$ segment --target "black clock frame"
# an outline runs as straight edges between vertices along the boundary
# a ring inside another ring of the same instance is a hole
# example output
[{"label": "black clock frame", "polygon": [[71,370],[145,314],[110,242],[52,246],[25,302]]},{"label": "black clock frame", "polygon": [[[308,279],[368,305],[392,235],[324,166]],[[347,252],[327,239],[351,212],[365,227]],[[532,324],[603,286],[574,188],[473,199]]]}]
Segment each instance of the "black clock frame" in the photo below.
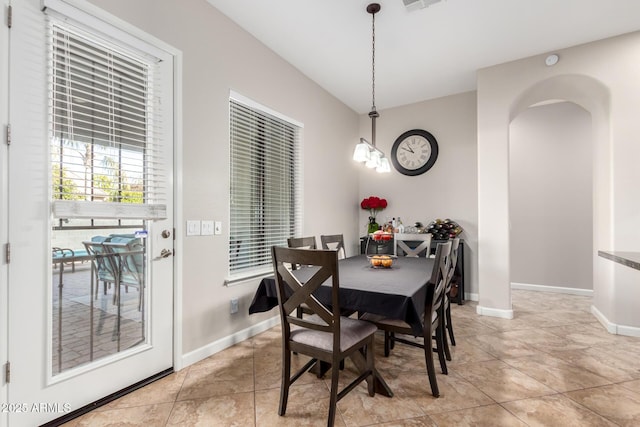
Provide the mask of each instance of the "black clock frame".
[{"label": "black clock frame", "polygon": [[[398,137],[393,144],[390,157],[393,165],[396,170],[401,173],[408,176],[416,176],[425,173],[434,166],[438,156],[438,144],[434,136],[430,132],[420,129],[414,129],[405,132]],[[426,164],[417,169],[407,169],[400,165],[397,157],[399,145],[407,138],[411,136],[417,136],[415,135],[425,138],[429,143],[431,147],[431,154]]]}]

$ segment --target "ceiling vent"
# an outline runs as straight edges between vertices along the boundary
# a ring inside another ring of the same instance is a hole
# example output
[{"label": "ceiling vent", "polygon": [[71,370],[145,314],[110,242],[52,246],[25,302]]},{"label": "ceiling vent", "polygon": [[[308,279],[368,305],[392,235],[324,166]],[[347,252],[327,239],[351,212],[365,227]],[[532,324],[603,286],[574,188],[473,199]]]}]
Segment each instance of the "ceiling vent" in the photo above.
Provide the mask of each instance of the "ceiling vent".
[{"label": "ceiling vent", "polygon": [[431,5],[432,4],[440,2],[442,0],[402,0],[404,4],[408,11],[412,11],[425,8]]}]

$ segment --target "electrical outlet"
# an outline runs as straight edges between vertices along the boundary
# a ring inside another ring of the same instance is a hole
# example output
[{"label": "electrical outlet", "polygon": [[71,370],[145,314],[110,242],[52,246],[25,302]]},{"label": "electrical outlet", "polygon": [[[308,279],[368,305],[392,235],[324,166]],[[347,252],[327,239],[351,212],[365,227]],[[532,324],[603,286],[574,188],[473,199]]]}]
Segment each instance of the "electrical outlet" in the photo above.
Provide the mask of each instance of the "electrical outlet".
[{"label": "electrical outlet", "polygon": [[201,223],[201,235],[205,236],[214,235],[214,221],[207,220],[203,220]]},{"label": "electrical outlet", "polygon": [[196,236],[201,234],[201,221],[197,220],[188,220],[187,223],[186,235],[189,236]]},{"label": "electrical outlet", "polygon": [[222,222],[220,221],[215,221],[214,228],[214,234],[218,235],[222,234]]},{"label": "electrical outlet", "polygon": [[230,302],[230,313],[233,314],[237,313],[238,312],[239,304],[238,299],[236,298],[232,298]]}]

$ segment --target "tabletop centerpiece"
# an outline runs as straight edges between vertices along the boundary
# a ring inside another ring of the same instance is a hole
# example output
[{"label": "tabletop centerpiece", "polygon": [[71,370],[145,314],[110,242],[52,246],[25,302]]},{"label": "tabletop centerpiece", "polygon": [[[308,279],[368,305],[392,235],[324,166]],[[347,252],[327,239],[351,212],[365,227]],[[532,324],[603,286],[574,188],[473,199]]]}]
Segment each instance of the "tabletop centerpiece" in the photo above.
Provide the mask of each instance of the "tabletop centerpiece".
[{"label": "tabletop centerpiece", "polygon": [[369,235],[380,229],[379,225],[376,221],[376,216],[378,213],[386,208],[388,204],[386,199],[375,196],[371,196],[367,198],[364,198],[360,204],[361,208],[369,211],[369,221],[367,229]]}]

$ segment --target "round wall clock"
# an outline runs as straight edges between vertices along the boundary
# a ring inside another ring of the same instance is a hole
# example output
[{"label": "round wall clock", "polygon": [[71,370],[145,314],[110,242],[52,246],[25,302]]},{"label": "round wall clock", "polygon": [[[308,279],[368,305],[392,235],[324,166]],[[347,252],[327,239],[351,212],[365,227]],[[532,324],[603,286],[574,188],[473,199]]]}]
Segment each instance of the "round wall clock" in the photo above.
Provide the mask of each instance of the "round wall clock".
[{"label": "round wall clock", "polygon": [[397,138],[393,145],[391,152],[391,161],[397,171],[405,175],[414,176],[422,174],[429,170],[436,162],[438,155],[438,145],[434,136],[427,131],[419,129],[416,129],[405,132]]}]

